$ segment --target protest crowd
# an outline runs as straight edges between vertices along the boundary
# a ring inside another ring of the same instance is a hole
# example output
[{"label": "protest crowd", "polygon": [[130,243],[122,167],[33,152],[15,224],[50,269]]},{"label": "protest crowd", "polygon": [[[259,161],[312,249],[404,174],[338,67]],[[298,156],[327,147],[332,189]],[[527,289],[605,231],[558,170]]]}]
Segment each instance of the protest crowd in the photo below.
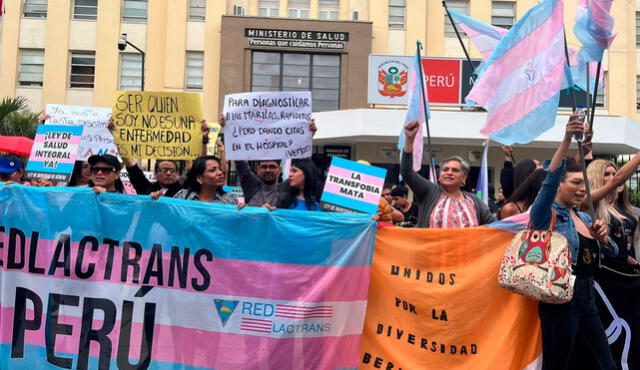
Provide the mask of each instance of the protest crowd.
[{"label": "protest crowd", "polygon": [[[603,274],[612,274],[623,283],[631,276],[640,276],[640,266],[637,259],[639,209],[631,206],[625,183],[640,165],[640,152],[620,168],[610,161],[593,158],[590,132],[583,143],[596,220],[584,211],[589,208],[580,158],[566,157],[572,136],[584,130],[583,122],[571,115],[564,138],[550,162],[541,165],[540,159],[525,159],[514,165],[510,147],[503,147],[506,161],[501,173],[500,201],[485,205],[475,194],[462,190],[469,175],[469,165],[460,157],[445,158],[440,163],[437,183],[430,181],[413,170],[411,153],[419,122],[409,122],[404,128],[406,140],[401,162],[402,181],[397,184],[386,184],[382,190],[377,213],[372,219],[406,228],[466,228],[484,225],[523,213],[529,213],[532,227],[537,230],[554,229],[566,237],[570,245],[575,282],[574,298],[569,303],[559,304],[540,303],[539,311],[542,327],[544,368],[554,369],[565,368],[569,360],[577,337],[583,338],[603,369],[616,369],[595,304],[593,282]],[[76,161],[69,182],[59,184],[47,178],[24,180],[25,159],[13,154],[3,154],[0,158],[0,172],[5,186],[16,184],[39,187],[90,187],[97,195],[104,192],[125,193],[125,188],[120,178],[122,167],[127,171],[130,181],[138,196],[149,195],[154,199],[165,197],[213,203],[235,205],[238,213],[246,206],[323,212],[320,203],[324,176],[310,158],[291,160],[287,178],[282,181],[282,160],[235,161],[238,175],[236,184],[242,188],[242,196],[223,190],[228,183],[229,167],[224,155],[224,146],[220,140],[216,145],[220,156],[204,155],[192,161],[156,160],[153,173],[156,181],[149,181],[135,160],[107,154],[93,155],[86,161]],[[597,269],[597,250],[602,252],[604,266],[609,267],[609,271]],[[202,143],[207,144],[209,129],[207,123],[202,121]],[[312,119],[308,124],[312,134],[319,129]],[[220,124],[225,127],[225,117],[220,116]],[[112,119],[108,128],[115,129]],[[179,173],[182,163],[186,172]],[[43,114],[41,121],[50,118]]]},{"label": "protest crowd", "polygon": [[[432,243],[447,242],[446,230],[463,233],[472,229],[477,232],[473,252],[480,255],[490,242],[487,229],[493,227],[519,231],[507,247],[497,275],[499,286],[536,301],[542,349],[538,365],[543,369],[620,369],[619,358],[624,358],[622,369],[640,369],[640,209],[632,205],[627,181],[640,169],[640,151],[620,167],[599,153],[592,141],[602,129],[574,108],[552,158],[515,159],[517,148],[503,144],[504,162],[498,184],[481,189],[470,184],[471,166],[462,156],[442,158],[436,166],[431,156],[428,177],[421,173],[424,125],[428,126],[426,97],[421,96],[420,108],[409,104],[406,121],[388,123],[402,128],[399,143],[399,178],[390,183],[385,171],[370,164],[365,157],[356,162],[335,157],[327,170],[317,165],[312,157],[313,137],[323,126],[311,116],[311,92],[238,93],[226,96],[223,111],[214,126],[202,118],[199,94],[138,92],[117,91],[112,112],[103,124],[103,134],[113,141],[114,151],[80,151],[82,127],[56,125],[48,111],[40,115],[35,142],[30,157],[0,152],[0,189],[55,189],[56,195],[83,192],[98,200],[125,194],[134,206],[139,199],[157,206],[166,202],[187,207],[198,221],[211,208],[234,217],[256,211],[262,218],[283,214],[300,221],[302,229],[318,215],[361,213],[376,231],[392,229],[391,235],[401,235],[416,244],[428,238]],[[265,319],[271,306],[276,316],[296,319],[331,317],[337,309],[319,305],[303,309],[274,300],[273,306],[243,305],[234,312],[252,312],[241,328],[273,335],[276,325]],[[469,276],[421,265],[417,267],[383,266],[395,278],[423,282],[434,291],[469,282]],[[463,356],[479,354],[476,344],[447,345],[377,322],[374,334],[398,339],[429,352]],[[314,274],[294,269],[300,276],[276,284],[319,279],[321,269],[354,268],[337,256],[331,262],[307,262],[317,256],[308,251],[297,263],[314,267]],[[127,265],[140,274],[138,260],[163,253],[161,245],[143,253],[140,244],[127,241],[122,244],[136,252],[135,259],[122,252],[122,283],[127,280]],[[481,95],[497,66],[488,62],[468,98],[482,106],[494,104]],[[613,302],[625,322],[629,342],[622,346],[609,340],[620,335],[620,317],[605,309]],[[239,301],[215,300],[223,328]],[[416,315],[414,302],[423,298],[395,295],[395,307]],[[284,328],[294,341],[296,331],[329,331],[331,324]],[[177,247],[170,247],[171,281],[174,270],[183,272]],[[215,260],[211,253],[199,251],[193,263],[202,274],[204,261]],[[247,254],[267,254],[266,262],[279,253],[253,244]],[[359,360],[382,369],[383,358],[364,353]],[[430,318],[437,322],[450,320],[444,309],[433,308]],[[14,232],[12,238],[35,246],[39,239]],[[522,142],[504,139],[499,128],[485,135],[498,142]],[[99,330],[83,324],[83,337],[99,338]],[[195,287],[209,285],[209,275],[203,272],[203,285],[189,274]],[[84,238],[78,253],[78,270],[88,243]],[[245,352],[266,352],[247,341]],[[343,227],[352,221],[336,215],[333,221]],[[263,272],[247,262],[246,274]],[[47,322],[46,330],[57,330],[63,324]],[[443,254],[443,266],[458,258]],[[418,89],[415,80],[408,100],[412,101]],[[163,277],[147,265],[146,275]],[[375,248],[369,257],[358,256],[371,266]],[[62,303],[50,299],[47,311]],[[189,220],[170,220],[174,228]],[[546,124],[552,120],[542,114],[537,120]],[[332,238],[316,228],[317,238]],[[266,240],[275,230],[261,229]],[[336,236],[335,250],[346,243]],[[518,275],[528,288],[513,282]],[[143,106],[154,97],[154,109]],[[184,261],[188,261],[190,249],[184,248]],[[23,330],[40,330],[35,323]],[[168,227],[153,231],[170,234]],[[606,290],[608,301],[597,297]],[[358,299],[367,306],[366,294]],[[362,334],[362,326],[355,325],[357,334]],[[386,369],[397,368],[389,360]],[[199,234],[186,228],[180,232]]]}]

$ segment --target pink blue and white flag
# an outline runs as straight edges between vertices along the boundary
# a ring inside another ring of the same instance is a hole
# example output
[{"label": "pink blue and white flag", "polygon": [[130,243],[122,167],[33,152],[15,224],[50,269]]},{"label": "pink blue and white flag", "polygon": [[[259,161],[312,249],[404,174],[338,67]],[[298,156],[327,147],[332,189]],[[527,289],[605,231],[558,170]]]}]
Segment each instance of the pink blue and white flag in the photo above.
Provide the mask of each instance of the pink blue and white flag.
[{"label": "pink blue and white flag", "polygon": [[486,140],[483,144],[483,152],[481,165],[476,187],[476,195],[486,204],[488,204],[489,196],[489,191],[488,158],[489,140]]},{"label": "pink blue and white flag", "polygon": [[465,101],[470,105],[478,104],[486,108],[488,113],[487,121],[480,131],[484,135],[505,145],[516,143],[529,143],[554,125],[566,67],[566,61],[564,49],[563,0],[544,0],[526,13],[501,40],[480,70],[478,79]]},{"label": "pink blue and white flag", "polygon": [[604,50],[609,48],[616,35],[613,31],[615,21],[609,13],[611,8],[612,0],[581,0],[578,5],[576,17],[576,22],[573,29],[575,35],[582,44],[578,57],[581,61],[602,61]]},{"label": "pink blue and white flag", "polygon": [[[428,93],[426,83],[421,89],[421,82],[426,80],[419,75],[422,70],[419,53],[416,50],[416,54],[409,72],[408,99],[408,103],[406,116],[404,124],[400,134],[397,146],[400,151],[400,155],[402,155],[404,146],[406,139],[404,132],[404,125],[415,120],[419,122],[419,128],[413,144],[413,169],[417,171],[421,170],[423,150],[423,133],[425,129],[425,109],[427,118],[430,118],[430,114],[428,100]],[[423,90],[425,94],[424,99],[422,94]]]},{"label": "pink blue and white flag", "polygon": [[494,49],[500,40],[508,31],[507,29],[490,25],[447,7],[447,9],[452,18],[463,31],[464,31],[471,41],[481,53],[483,60],[487,60]]},{"label": "pink blue and white flag", "polygon": [[0,369],[76,368],[81,369],[135,368],[164,369],[315,369],[357,368],[360,361],[360,344],[366,308],[376,223],[367,215],[284,210],[269,211],[263,208],[247,207],[239,212],[234,206],[165,198],[153,202],[150,197],[107,193],[97,196],[88,188],[43,188],[0,185],[0,338]]}]

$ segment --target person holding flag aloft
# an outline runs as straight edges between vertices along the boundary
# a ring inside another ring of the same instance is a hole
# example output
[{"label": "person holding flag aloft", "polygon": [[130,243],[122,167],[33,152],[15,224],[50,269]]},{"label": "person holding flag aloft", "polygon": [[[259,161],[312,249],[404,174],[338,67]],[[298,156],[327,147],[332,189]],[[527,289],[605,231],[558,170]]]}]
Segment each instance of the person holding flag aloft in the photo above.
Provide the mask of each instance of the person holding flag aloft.
[{"label": "person holding flag aloft", "polygon": [[530,222],[534,230],[555,230],[567,239],[572,260],[572,271],[575,281],[572,300],[565,304],[539,303],[539,314],[542,332],[542,369],[567,369],[578,334],[585,339],[598,360],[600,368],[610,370],[616,369],[607,341],[606,335],[595,304],[595,296],[593,276],[598,268],[598,250],[606,256],[614,257],[618,252],[618,246],[608,235],[607,228],[602,220],[592,220],[589,214],[576,210],[586,196],[586,187],[581,164],[572,159],[564,160],[573,134],[584,132],[583,120],[579,120],[577,115],[572,115],[567,125],[564,138],[554,155],[547,169],[547,176],[530,210]]},{"label": "person holding flag aloft", "polygon": [[439,185],[420,176],[413,168],[413,155],[414,141],[420,126],[417,121],[410,121],[404,128],[405,140],[400,169],[403,179],[413,192],[419,208],[419,214],[417,226],[423,228],[456,228],[471,227],[490,223],[496,220],[488,206],[472,193],[466,192],[461,189],[467,179],[469,171],[469,165],[461,158],[457,156],[446,158],[440,163]]}]

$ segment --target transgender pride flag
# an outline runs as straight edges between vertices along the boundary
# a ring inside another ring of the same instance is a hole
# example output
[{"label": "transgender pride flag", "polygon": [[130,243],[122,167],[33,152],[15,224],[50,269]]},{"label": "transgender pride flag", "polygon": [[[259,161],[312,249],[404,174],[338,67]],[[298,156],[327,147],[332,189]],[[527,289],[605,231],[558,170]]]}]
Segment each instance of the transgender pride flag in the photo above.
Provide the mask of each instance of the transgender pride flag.
[{"label": "transgender pride flag", "polygon": [[609,13],[613,1],[601,0],[582,0],[578,3],[576,22],[573,30],[575,35],[583,45],[579,52],[578,58],[583,61],[602,61],[604,50],[609,48],[617,33],[613,33],[614,19]]},{"label": "transgender pride flag", "polygon": [[488,112],[487,122],[480,132],[505,145],[529,143],[554,125],[566,61],[564,50],[563,0],[545,0],[526,13],[501,40],[489,58],[484,64],[477,81],[466,99],[467,104],[472,105],[476,103],[486,108]]},{"label": "transgender pride flag", "polygon": [[44,188],[0,185],[0,305],[0,369],[40,369],[44,368],[193,370],[216,369],[320,369],[357,368],[360,362],[360,345],[367,300],[376,223],[367,215],[285,210],[270,211],[256,206],[237,211],[234,206],[165,198],[154,201],[149,197],[107,193],[98,196],[86,188]]},{"label": "transgender pride flag", "polygon": [[487,60],[494,49],[500,40],[509,30],[500,27],[492,26],[461,13],[447,7],[447,10],[452,18],[467,35],[480,52],[482,56],[483,60]]},{"label": "transgender pride flag", "polygon": [[[419,122],[419,127],[413,145],[413,168],[415,172],[421,170],[423,149],[423,132],[425,128],[425,109],[429,119],[430,115],[428,101],[428,94],[426,85],[421,90],[421,78],[420,73],[422,70],[420,63],[422,62],[418,51],[417,50],[411,68],[409,72],[408,101],[407,111],[405,121],[399,137],[397,146],[402,156],[404,146],[406,139],[404,131],[404,125],[415,120]],[[423,100],[422,91],[426,94]],[[432,166],[430,166],[430,171],[433,171]],[[435,176],[433,173],[430,178]],[[428,104],[425,106],[425,101]]]}]

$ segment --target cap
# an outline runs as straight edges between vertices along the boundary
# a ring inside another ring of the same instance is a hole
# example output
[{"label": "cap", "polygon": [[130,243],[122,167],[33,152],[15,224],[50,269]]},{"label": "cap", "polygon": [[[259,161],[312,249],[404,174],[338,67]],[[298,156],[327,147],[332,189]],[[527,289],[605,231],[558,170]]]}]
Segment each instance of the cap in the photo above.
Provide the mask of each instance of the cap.
[{"label": "cap", "polygon": [[12,173],[23,168],[23,166],[21,162],[12,158],[0,157],[0,173]]},{"label": "cap", "polygon": [[115,167],[116,170],[119,171],[121,170],[122,166],[120,162],[117,158],[118,157],[108,154],[105,154],[101,155],[93,155],[88,158],[88,163],[93,166],[94,165],[99,161],[103,161],[108,163]]}]

